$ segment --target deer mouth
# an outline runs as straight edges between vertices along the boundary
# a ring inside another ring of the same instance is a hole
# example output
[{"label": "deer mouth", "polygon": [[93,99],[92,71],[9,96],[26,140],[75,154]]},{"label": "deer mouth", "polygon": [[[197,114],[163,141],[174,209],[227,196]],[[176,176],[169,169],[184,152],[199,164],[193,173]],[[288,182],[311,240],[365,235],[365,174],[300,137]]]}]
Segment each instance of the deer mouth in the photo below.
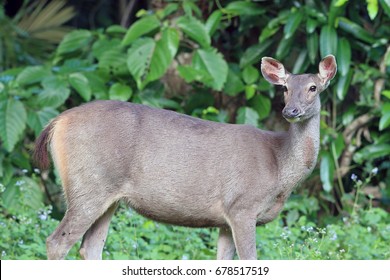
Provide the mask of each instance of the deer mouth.
[{"label": "deer mouth", "polygon": [[284,116],[285,119],[290,123],[296,123],[300,121],[301,121],[301,116],[291,117]]}]

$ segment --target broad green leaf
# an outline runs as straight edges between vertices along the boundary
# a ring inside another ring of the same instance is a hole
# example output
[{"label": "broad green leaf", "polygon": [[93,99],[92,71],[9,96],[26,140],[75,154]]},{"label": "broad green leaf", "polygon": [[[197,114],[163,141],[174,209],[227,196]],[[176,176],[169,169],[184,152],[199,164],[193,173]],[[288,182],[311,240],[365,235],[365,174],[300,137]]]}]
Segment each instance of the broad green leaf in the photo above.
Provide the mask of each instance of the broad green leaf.
[{"label": "broad green leaf", "polygon": [[308,55],[311,63],[313,64],[316,62],[318,54],[318,43],[319,41],[317,32],[313,32],[313,33],[308,35],[307,38],[307,43]]},{"label": "broad green leaf", "polygon": [[150,38],[141,38],[134,42],[132,46],[128,51],[127,62],[128,69],[136,81],[138,89],[142,89],[150,82],[160,78],[165,73],[172,61],[177,51],[179,42],[179,36],[176,29],[168,28],[162,32],[162,36],[160,40],[156,42]]},{"label": "broad green leaf", "polygon": [[68,80],[70,84],[80,95],[85,101],[90,101],[91,97],[91,90],[88,79],[87,79],[83,73],[72,73],[71,75],[70,73]]},{"label": "broad green leaf", "polygon": [[239,124],[246,124],[251,125],[257,127],[259,118],[258,113],[253,109],[249,107],[240,107],[238,110],[237,114],[236,123]]},{"label": "broad green leaf", "polygon": [[218,28],[221,21],[222,16],[222,12],[218,10],[216,10],[209,16],[205,24],[205,27],[210,37],[213,35]]},{"label": "broad green leaf", "polygon": [[122,46],[127,46],[134,42],[137,39],[143,35],[144,35],[160,27],[160,22],[157,18],[156,16],[152,15],[151,16],[147,16],[140,19],[131,25],[123,39],[121,43]]},{"label": "broad green leaf", "polygon": [[236,1],[229,3],[224,9],[225,12],[234,14],[235,15],[260,15],[265,13],[265,9],[260,6],[259,4],[251,2],[245,1]]},{"label": "broad green leaf", "polygon": [[117,45],[118,46],[112,47],[110,48],[101,53],[98,59],[98,67],[106,72],[115,76],[120,75],[128,75],[129,71],[127,67],[126,61],[124,58],[126,55],[123,51],[121,47]]},{"label": "broad green leaf", "polygon": [[382,95],[390,99],[390,90],[383,90],[381,93]]},{"label": "broad green leaf", "polygon": [[205,26],[205,25],[195,18],[191,17],[182,16],[177,20],[177,24],[180,29],[189,37],[194,40],[198,43],[204,48],[206,48],[210,47],[211,40],[208,31]]},{"label": "broad green leaf", "polygon": [[345,8],[344,4],[346,3],[341,3],[338,1],[332,0],[330,4],[328,15],[328,25],[334,27],[338,26],[337,25],[336,23],[337,21],[337,17],[345,13]]},{"label": "broad green leaf", "polygon": [[339,40],[338,40],[337,61],[337,69],[339,73],[343,76],[347,75],[349,71],[351,62],[351,47],[348,40],[344,37]]},{"label": "broad green leaf", "polygon": [[255,83],[258,79],[259,77],[259,72],[256,68],[251,65],[244,67],[242,74],[243,80],[244,80],[246,84],[251,84]]},{"label": "broad green leaf", "polygon": [[320,49],[321,57],[324,57],[330,54],[337,55],[337,49],[338,39],[337,34],[334,28],[330,26],[323,26],[321,30],[320,37],[320,43],[319,45]]},{"label": "broad green leaf", "polygon": [[302,10],[296,10],[292,12],[288,18],[286,25],[284,27],[284,34],[285,39],[291,38],[299,26],[304,16],[304,14]]},{"label": "broad green leaf", "polygon": [[128,51],[127,59],[127,63],[128,69],[134,78],[137,84],[138,89],[143,89],[143,81],[146,77],[148,73],[153,53],[156,46],[156,42],[150,38],[141,38],[136,41]]},{"label": "broad green leaf", "polygon": [[271,111],[271,100],[267,97],[263,95],[260,94],[255,96],[249,101],[249,105],[258,113],[259,119],[260,120],[262,120],[268,117]]},{"label": "broad green leaf", "polygon": [[246,66],[254,64],[260,61],[262,55],[264,55],[273,42],[273,40],[267,40],[263,43],[254,45],[246,49],[240,60],[240,68],[245,68]]},{"label": "broad green leaf", "polygon": [[379,0],[379,2],[381,5],[383,9],[389,18],[390,16],[390,0]]},{"label": "broad green leaf", "polygon": [[179,7],[180,6],[176,3],[168,3],[170,4],[166,5],[162,12],[162,19],[166,18],[166,17],[175,12],[176,12]]},{"label": "broad green leaf", "polygon": [[306,32],[310,34],[314,32],[318,25],[318,21],[312,18],[308,18],[306,22]]},{"label": "broad green leaf", "polygon": [[89,43],[92,38],[92,34],[90,31],[86,30],[76,30],[71,32],[64,36],[64,37],[57,49],[57,54],[59,55],[71,53],[84,47]]},{"label": "broad green leaf", "polygon": [[306,70],[309,65],[308,52],[306,49],[302,49],[299,54],[295,62],[294,66],[292,70],[292,73],[296,73],[297,74],[302,73]]},{"label": "broad green leaf", "polygon": [[246,100],[249,100],[253,98],[256,92],[257,86],[253,84],[249,85],[248,84],[245,88],[245,94]]},{"label": "broad green leaf", "polygon": [[16,77],[16,82],[23,86],[32,84],[37,83],[41,81],[46,77],[51,74],[51,73],[48,69],[43,66],[28,66]]},{"label": "broad green leaf", "polygon": [[207,84],[209,86],[216,90],[222,90],[223,86],[226,81],[228,72],[228,66],[222,55],[214,49],[205,50],[203,49],[199,49],[194,53],[192,64],[194,68],[199,70],[204,71],[212,78],[212,82]]},{"label": "broad green leaf", "polygon": [[358,163],[358,164],[362,164],[365,160],[373,160],[382,157],[387,157],[390,153],[390,144],[385,143],[387,144],[376,144],[368,145],[364,147],[355,153],[353,157],[354,161]]},{"label": "broad green leaf", "polygon": [[289,54],[291,49],[293,46],[293,44],[294,36],[293,36],[289,38],[288,39],[284,38],[281,40],[276,50],[276,58],[280,60],[282,60]]},{"label": "broad green leaf", "polygon": [[336,87],[336,93],[339,100],[344,100],[345,97],[348,92],[349,87],[351,83],[353,75],[353,71],[351,70],[350,70],[347,75],[339,77]]},{"label": "broad green leaf", "polygon": [[346,18],[340,16],[339,21],[339,28],[344,31],[351,34],[352,35],[361,40],[371,44],[374,44],[376,40],[375,39],[370,33],[360,26],[354,22],[353,22]]},{"label": "broad green leaf", "polygon": [[334,165],[333,158],[329,152],[324,152],[322,155],[321,159],[320,168],[320,178],[323,185],[323,189],[327,192],[331,191],[333,187],[334,169]]},{"label": "broad green leaf", "polygon": [[369,16],[371,20],[374,20],[378,13],[378,0],[366,0],[367,4],[367,9]]},{"label": "broad green leaf", "polygon": [[27,115],[24,105],[21,101],[10,98],[6,100],[0,102],[0,137],[2,141],[2,146],[10,153],[14,148],[15,144],[19,141],[22,134],[26,127]]},{"label": "broad green leaf", "polygon": [[196,81],[201,82],[205,84],[208,84],[212,83],[212,78],[207,72],[202,70],[196,69],[189,65],[181,65],[177,67],[179,74],[187,83],[189,83]]},{"label": "broad green leaf", "polygon": [[36,111],[32,111],[28,112],[28,116],[27,123],[29,127],[33,130],[34,130],[35,136],[38,137],[44,127],[48,124],[50,120],[56,117],[59,113],[58,111],[51,108],[44,108],[39,111],[35,112]]},{"label": "broad green leaf", "polygon": [[229,67],[229,69],[227,79],[223,89],[224,93],[230,96],[235,96],[239,93],[245,90],[245,86],[240,77]]},{"label": "broad green leaf", "polygon": [[201,17],[202,16],[202,12],[196,4],[192,1],[184,0],[183,6],[183,10],[184,10],[186,15],[188,16],[192,16],[192,12],[194,12],[197,17]]},{"label": "broad green leaf", "polygon": [[382,107],[381,112],[382,115],[379,122],[379,130],[381,131],[388,127],[390,124],[390,103],[384,103]]},{"label": "broad green leaf", "polygon": [[128,101],[131,97],[132,95],[132,91],[131,87],[128,86],[120,83],[116,83],[112,85],[109,90],[109,98],[112,100]]},{"label": "broad green leaf", "polygon": [[172,28],[168,28],[163,31],[161,40],[157,41],[156,46],[153,53],[150,66],[149,73],[146,78],[145,83],[156,80],[163,76],[168,68],[177,52],[179,43],[179,35],[177,30]]},{"label": "broad green leaf", "polygon": [[259,43],[262,43],[267,39],[272,36],[278,31],[280,27],[279,26],[273,27],[272,28],[267,25],[262,31],[259,37]]},{"label": "broad green leaf", "polygon": [[109,26],[106,30],[107,33],[111,35],[121,34],[121,35],[126,33],[127,30],[122,26],[118,25],[111,25],[113,26]]},{"label": "broad green leaf", "polygon": [[44,89],[38,94],[37,99],[38,104],[43,107],[49,107],[56,108],[62,105],[68,98],[70,94],[70,90],[65,82],[61,80],[55,76],[45,78],[42,83]]}]

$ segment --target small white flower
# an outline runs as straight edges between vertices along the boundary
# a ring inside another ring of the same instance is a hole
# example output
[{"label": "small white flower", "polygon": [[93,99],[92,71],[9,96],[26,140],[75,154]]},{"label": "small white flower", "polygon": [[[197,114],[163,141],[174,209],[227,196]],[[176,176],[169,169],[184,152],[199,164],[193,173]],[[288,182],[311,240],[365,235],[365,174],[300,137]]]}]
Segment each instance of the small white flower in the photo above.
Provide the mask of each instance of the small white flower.
[{"label": "small white flower", "polygon": [[369,233],[372,231],[372,228],[369,226],[368,225],[367,230]]},{"label": "small white flower", "polygon": [[339,251],[340,253],[344,253],[346,251],[344,249],[340,249]]},{"label": "small white flower", "polygon": [[355,181],[359,178],[358,177],[357,175],[353,173],[351,176],[351,178],[354,182]]},{"label": "small white flower", "polygon": [[373,168],[371,172],[373,175],[377,175],[378,171],[378,167],[374,167],[376,168]]},{"label": "small white flower", "polygon": [[22,172],[26,174],[27,172],[28,174],[28,170],[26,169],[22,169]]}]

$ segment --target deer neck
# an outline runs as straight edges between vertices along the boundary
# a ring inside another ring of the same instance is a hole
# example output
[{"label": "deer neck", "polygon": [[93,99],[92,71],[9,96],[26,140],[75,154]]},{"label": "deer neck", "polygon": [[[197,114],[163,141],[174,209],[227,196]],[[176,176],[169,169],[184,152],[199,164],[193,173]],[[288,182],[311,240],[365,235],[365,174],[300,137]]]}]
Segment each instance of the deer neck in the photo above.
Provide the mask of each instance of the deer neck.
[{"label": "deer neck", "polygon": [[283,156],[279,158],[279,179],[284,189],[289,189],[290,191],[310,174],[316,163],[319,150],[320,132],[320,117],[319,114],[310,118],[310,119],[295,123],[291,123],[288,132],[287,131],[281,149]]}]

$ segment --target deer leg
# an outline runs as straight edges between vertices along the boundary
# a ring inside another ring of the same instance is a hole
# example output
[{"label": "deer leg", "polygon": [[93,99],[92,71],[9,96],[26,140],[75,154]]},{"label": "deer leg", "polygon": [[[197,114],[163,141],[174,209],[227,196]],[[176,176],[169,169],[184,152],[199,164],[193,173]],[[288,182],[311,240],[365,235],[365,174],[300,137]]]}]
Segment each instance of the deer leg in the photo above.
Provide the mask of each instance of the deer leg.
[{"label": "deer leg", "polygon": [[111,206],[114,201],[106,201],[97,199],[95,200],[78,201],[78,203],[73,203],[69,204],[67,212],[57,228],[46,240],[47,252],[48,259],[63,259],[71,248],[85,233],[98,218]]},{"label": "deer leg", "polygon": [[82,243],[80,249],[80,254],[83,259],[102,260],[102,253],[108,232],[110,222],[113,215],[118,205],[119,204],[115,203],[100,217],[94,223],[87,231],[84,235]]},{"label": "deer leg", "polygon": [[253,260],[257,259],[256,242],[256,219],[240,218],[242,219],[236,219],[231,222],[231,227],[234,241],[238,256],[242,260],[248,260],[252,259]]},{"label": "deer leg", "polygon": [[235,257],[234,256],[236,250],[233,238],[232,233],[229,227],[221,227],[219,230],[219,235],[217,249],[217,259],[220,260],[231,260]]}]

